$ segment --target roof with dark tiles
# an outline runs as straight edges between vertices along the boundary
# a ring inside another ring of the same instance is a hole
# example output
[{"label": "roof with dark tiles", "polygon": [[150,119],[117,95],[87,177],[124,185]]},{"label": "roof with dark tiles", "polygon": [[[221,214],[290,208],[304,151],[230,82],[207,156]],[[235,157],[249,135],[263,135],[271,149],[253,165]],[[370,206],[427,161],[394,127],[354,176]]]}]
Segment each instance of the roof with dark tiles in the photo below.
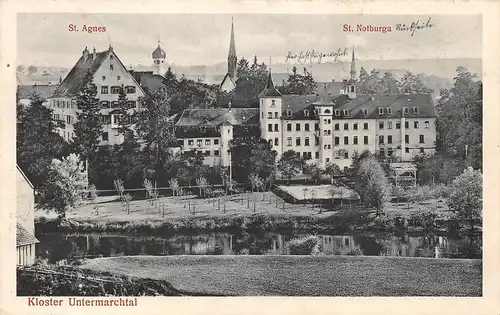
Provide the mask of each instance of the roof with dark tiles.
[{"label": "roof with dark tiles", "polygon": [[45,99],[50,98],[58,87],[58,85],[18,85],[18,89],[19,99],[29,99],[33,93],[40,93]]},{"label": "roof with dark tiles", "polygon": [[21,225],[21,224],[17,223],[16,232],[16,246],[20,246],[34,244],[39,242],[34,235]]},{"label": "roof with dark tiles", "polygon": [[186,126],[217,126],[226,123],[234,125],[250,125],[259,123],[259,109],[255,108],[220,108],[216,109],[188,109],[184,110],[181,116],[175,125],[179,127]]}]

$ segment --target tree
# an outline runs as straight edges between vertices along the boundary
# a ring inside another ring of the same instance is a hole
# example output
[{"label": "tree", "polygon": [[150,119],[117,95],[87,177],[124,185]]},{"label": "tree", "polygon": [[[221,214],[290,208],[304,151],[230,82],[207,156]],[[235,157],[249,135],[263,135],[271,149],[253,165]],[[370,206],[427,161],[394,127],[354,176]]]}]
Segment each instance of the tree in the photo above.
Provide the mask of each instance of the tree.
[{"label": "tree", "polygon": [[19,74],[23,74],[25,69],[23,65],[18,65],[16,68],[16,72]]},{"label": "tree", "polygon": [[483,191],[482,182],[482,175],[480,171],[470,168],[466,170],[452,182],[450,195],[447,201],[447,203],[451,210],[455,212],[459,221],[468,225],[471,233],[474,231],[474,225],[482,220],[482,195]]},{"label": "tree", "polygon": [[317,163],[312,163],[314,164],[308,164],[304,166],[304,174],[308,175],[315,184],[317,184],[320,182],[321,178],[321,176],[324,172],[318,165]]},{"label": "tree", "polygon": [[388,200],[390,191],[390,186],[380,163],[373,157],[368,157],[362,160],[361,160],[357,174],[357,191],[361,197],[361,200],[377,210],[377,216],[381,214],[385,204]]},{"label": "tree", "polygon": [[246,181],[251,173],[254,173],[262,178],[266,178],[275,174],[275,160],[276,156],[270,145],[266,140],[259,137],[241,137],[235,138],[231,141],[230,146],[232,161],[232,166],[233,178],[237,181],[242,182]]},{"label": "tree", "polygon": [[256,57],[255,57],[251,66],[245,58],[243,58],[239,61],[237,67],[237,77],[235,90],[234,92],[236,101],[249,107],[258,106],[259,101],[258,96],[264,88],[267,80],[268,72],[267,66],[263,63],[259,64]]},{"label": "tree", "polygon": [[254,173],[251,173],[249,176],[249,181],[251,185],[252,188],[252,192],[254,192],[254,189],[257,193],[260,186],[261,187],[263,182],[261,177]]},{"label": "tree", "polygon": [[86,192],[87,183],[83,165],[75,154],[71,154],[61,160],[53,159],[50,166],[47,179],[42,188],[39,206],[44,209],[49,210],[55,210],[61,217],[65,217],[67,212],[79,206]]},{"label": "tree", "polygon": [[95,157],[100,141],[100,137],[102,133],[102,124],[101,120],[99,99],[97,97],[97,88],[93,81],[93,74],[88,70],[83,80],[82,87],[77,97],[76,102],[79,111],[77,114],[77,121],[74,125],[74,134],[73,145],[77,153],[81,154],[82,158],[86,159],[90,164]]},{"label": "tree", "polygon": [[418,78],[418,76],[414,74],[409,71],[407,71],[401,79],[399,88],[402,93],[413,94],[425,94],[432,93],[432,90],[426,87],[425,86],[422,81]]},{"label": "tree", "polygon": [[398,80],[394,78],[393,74],[389,72],[385,72],[384,75],[381,80],[382,93],[388,95],[396,95],[400,94],[399,84]]},{"label": "tree", "polygon": [[332,162],[330,162],[326,164],[324,173],[330,176],[332,181],[336,178],[341,176],[342,175],[342,171],[341,170],[337,164]]},{"label": "tree", "polygon": [[38,70],[36,66],[32,65],[31,64],[28,68],[28,74],[31,75],[36,74]]},{"label": "tree", "polygon": [[298,174],[302,169],[305,163],[301,157],[297,155],[295,151],[290,150],[283,153],[281,159],[279,160],[277,168],[286,179],[287,177],[287,182],[289,183],[291,179]]},{"label": "tree", "polygon": [[114,116],[117,117],[119,126],[118,132],[126,138],[132,136],[129,134],[133,131],[129,128],[131,128],[132,122],[132,115],[129,111],[128,101],[124,85],[122,84],[119,89],[118,100],[117,108],[113,112]]},{"label": "tree", "polygon": [[44,105],[45,99],[38,93],[33,93],[30,98],[30,105],[17,112],[16,149],[17,164],[20,166],[35,186],[42,185],[45,181],[48,173],[49,167],[53,159],[59,159],[69,154],[69,146],[64,140],[56,131],[56,125],[52,116],[52,110]]},{"label": "tree", "polygon": [[295,94],[299,95],[314,94],[316,90],[316,83],[313,78],[311,74],[304,68],[304,74],[297,74],[297,69],[294,65],[291,75],[290,73],[286,84],[279,87],[279,91],[283,94]]}]

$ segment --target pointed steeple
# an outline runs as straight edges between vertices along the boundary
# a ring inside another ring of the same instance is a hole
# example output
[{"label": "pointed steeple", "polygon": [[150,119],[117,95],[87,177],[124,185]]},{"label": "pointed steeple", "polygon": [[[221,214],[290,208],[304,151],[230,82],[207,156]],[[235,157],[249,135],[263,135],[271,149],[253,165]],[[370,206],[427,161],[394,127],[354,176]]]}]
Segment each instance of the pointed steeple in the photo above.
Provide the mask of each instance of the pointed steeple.
[{"label": "pointed steeple", "polygon": [[235,82],[236,75],[237,61],[236,50],[235,46],[234,25],[233,20],[232,18],[231,26],[230,43],[229,47],[228,60],[227,58],[228,64],[228,73],[231,79]]},{"label": "pointed steeple", "polygon": [[259,95],[259,97],[281,97],[282,95],[275,87],[272,77],[272,74],[270,69],[269,72],[265,88]]},{"label": "pointed steeple", "polygon": [[351,68],[350,70],[351,80],[356,80],[356,71],[355,58],[354,45],[353,47],[352,53]]}]

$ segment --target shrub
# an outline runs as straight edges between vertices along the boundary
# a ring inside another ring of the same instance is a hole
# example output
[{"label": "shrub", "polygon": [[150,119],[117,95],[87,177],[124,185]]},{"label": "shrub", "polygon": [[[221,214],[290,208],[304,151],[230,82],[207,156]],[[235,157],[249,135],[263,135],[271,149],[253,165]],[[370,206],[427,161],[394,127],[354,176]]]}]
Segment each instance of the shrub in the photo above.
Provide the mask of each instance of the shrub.
[{"label": "shrub", "polygon": [[316,236],[312,235],[308,235],[300,238],[296,238],[286,243],[286,247],[289,255],[313,255],[319,253],[320,239]]},{"label": "shrub", "polygon": [[341,255],[358,256],[362,256],[363,254],[363,253],[359,245],[355,245],[354,247],[350,248],[343,249],[341,252]]},{"label": "shrub", "polygon": [[393,219],[386,215],[376,216],[373,222],[375,227],[381,230],[392,230],[395,228],[395,224],[394,219]]},{"label": "shrub", "polygon": [[408,225],[415,227],[420,227],[426,230],[434,230],[437,216],[435,207],[421,207],[415,212],[410,214],[410,218],[408,220]]}]

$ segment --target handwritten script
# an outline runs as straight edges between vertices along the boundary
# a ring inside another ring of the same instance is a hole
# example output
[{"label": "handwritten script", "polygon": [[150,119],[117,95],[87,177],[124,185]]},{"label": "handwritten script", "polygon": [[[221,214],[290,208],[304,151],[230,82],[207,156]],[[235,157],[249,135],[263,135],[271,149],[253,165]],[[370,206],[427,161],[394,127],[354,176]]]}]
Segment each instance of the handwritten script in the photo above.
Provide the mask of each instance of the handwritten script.
[{"label": "handwritten script", "polygon": [[285,58],[285,62],[292,60],[298,63],[302,63],[304,64],[310,62],[317,61],[317,63],[321,63],[324,58],[333,58],[333,62],[338,62],[339,57],[343,57],[348,56],[347,50],[346,48],[343,50],[339,48],[336,52],[326,53],[319,52],[315,50],[307,51],[301,51],[298,53],[294,53],[290,50]]},{"label": "handwritten script", "polygon": [[415,21],[412,21],[411,24],[396,24],[396,30],[399,31],[404,31],[411,32],[411,36],[413,36],[417,30],[421,30],[435,27],[435,23],[431,20],[430,16],[426,22],[424,22],[419,20]]}]

